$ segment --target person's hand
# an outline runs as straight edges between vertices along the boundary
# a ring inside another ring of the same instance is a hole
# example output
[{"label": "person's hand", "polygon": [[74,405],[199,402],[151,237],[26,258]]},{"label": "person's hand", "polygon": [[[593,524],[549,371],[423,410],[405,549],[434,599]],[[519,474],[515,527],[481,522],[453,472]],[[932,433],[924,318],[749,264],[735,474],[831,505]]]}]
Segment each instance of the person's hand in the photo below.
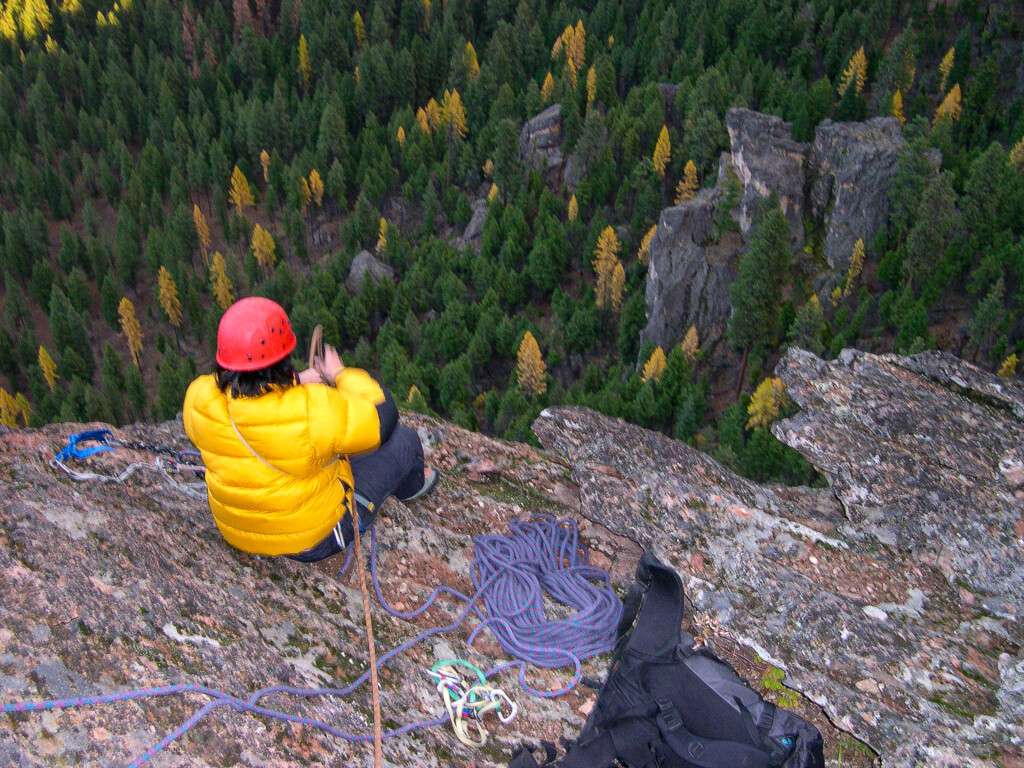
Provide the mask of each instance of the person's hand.
[{"label": "person's hand", "polygon": [[321,376],[318,370],[314,368],[312,368],[299,372],[297,376],[300,385],[305,385],[315,383],[321,383],[322,381]]},{"label": "person's hand", "polygon": [[330,380],[334,381],[338,375],[345,367],[336,349],[329,345],[324,345],[324,357],[320,365],[320,372]]}]

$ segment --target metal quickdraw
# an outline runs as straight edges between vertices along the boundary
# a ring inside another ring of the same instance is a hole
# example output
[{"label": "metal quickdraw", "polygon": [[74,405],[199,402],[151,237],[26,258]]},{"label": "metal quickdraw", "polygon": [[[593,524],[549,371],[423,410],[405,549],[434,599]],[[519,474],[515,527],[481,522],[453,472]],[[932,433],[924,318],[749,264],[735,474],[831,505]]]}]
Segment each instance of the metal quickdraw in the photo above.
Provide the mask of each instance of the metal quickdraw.
[{"label": "metal quickdraw", "polygon": [[[482,724],[482,718],[492,711],[504,725],[510,723],[517,715],[517,706],[502,689],[489,685],[483,672],[471,663],[458,659],[437,662],[426,673],[436,682],[436,688],[443,701],[456,736],[464,745],[480,748],[486,744],[489,734]],[[475,674],[477,681],[471,685],[456,667],[463,667]],[[475,727],[476,737],[471,735],[471,726]],[[507,714],[502,706],[507,704]]]}]

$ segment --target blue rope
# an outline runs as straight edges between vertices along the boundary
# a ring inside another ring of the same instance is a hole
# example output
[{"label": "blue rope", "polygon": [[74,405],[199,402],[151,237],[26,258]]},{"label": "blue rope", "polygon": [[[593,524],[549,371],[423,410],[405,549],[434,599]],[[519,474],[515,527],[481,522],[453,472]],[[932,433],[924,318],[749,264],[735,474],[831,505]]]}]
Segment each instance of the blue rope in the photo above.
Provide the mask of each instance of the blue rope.
[{"label": "blue rope", "polygon": [[[500,663],[486,673],[486,678],[519,667],[519,685],[535,696],[552,699],[573,689],[581,677],[580,660],[612,649],[622,608],[605,571],[589,566],[587,551],[578,541],[578,530],[573,520],[539,516],[528,522],[512,522],[509,536],[492,535],[475,537],[476,551],[472,575],[477,594],[469,597],[449,587],[437,586],[423,605],[410,612],[398,612],[385,601],[378,580],[376,529],[371,527],[371,577],[378,600],[390,615],[404,619],[416,618],[430,608],[440,594],[450,594],[465,604],[460,614],[448,625],[427,630],[379,657],[378,668],[429,637],[457,630],[472,612],[481,620],[468,639],[470,646],[485,627],[491,628],[503,648],[518,660]],[[274,686],[261,689],[245,700],[203,685],[169,685],[87,697],[10,703],[0,706],[0,713],[39,711],[77,707],[187,693],[209,695],[210,701],[129,764],[128,768],[139,768],[219,707],[312,727],[349,742],[369,742],[373,735],[348,733],[324,722],[259,705],[261,701],[272,694],[343,697],[353,692],[370,678],[369,670],[341,689]],[[572,681],[558,690],[544,691],[528,686],[525,676],[527,663],[549,668],[574,665]],[[555,600],[576,609],[576,614],[566,619],[545,619],[543,589]],[[446,722],[446,715],[416,722],[383,733],[384,740]],[[346,572],[352,560],[350,549],[339,577]],[[487,607],[488,619],[479,608],[481,600]]]}]

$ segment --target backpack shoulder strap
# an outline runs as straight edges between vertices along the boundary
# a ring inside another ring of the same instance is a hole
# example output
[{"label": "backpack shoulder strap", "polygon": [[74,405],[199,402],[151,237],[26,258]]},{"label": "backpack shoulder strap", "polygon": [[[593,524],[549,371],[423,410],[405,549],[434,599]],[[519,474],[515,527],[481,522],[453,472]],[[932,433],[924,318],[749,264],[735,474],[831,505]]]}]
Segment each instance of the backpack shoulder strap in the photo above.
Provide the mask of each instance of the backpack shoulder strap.
[{"label": "backpack shoulder strap", "polygon": [[663,564],[650,551],[646,550],[637,567],[637,580],[631,588],[624,602],[624,613],[618,629],[619,639],[616,651],[618,655],[627,648],[645,656],[671,655],[679,643],[683,612],[683,585],[677,573]]}]

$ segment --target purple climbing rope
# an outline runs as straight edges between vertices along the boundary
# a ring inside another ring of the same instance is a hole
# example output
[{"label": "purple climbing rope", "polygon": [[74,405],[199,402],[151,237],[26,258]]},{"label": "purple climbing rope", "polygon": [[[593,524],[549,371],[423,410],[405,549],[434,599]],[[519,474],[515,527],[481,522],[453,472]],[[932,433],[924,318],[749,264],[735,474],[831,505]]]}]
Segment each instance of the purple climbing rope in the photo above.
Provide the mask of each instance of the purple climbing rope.
[{"label": "purple climbing rope", "polygon": [[[424,614],[441,594],[449,594],[465,604],[461,612],[449,625],[429,629],[382,655],[377,662],[378,667],[430,637],[458,629],[472,612],[481,620],[467,639],[470,646],[484,628],[491,628],[502,648],[517,659],[500,663],[485,674],[489,677],[517,667],[520,686],[535,696],[552,699],[573,689],[581,677],[581,660],[612,649],[622,608],[605,571],[589,565],[587,551],[578,538],[578,529],[572,520],[537,515],[531,521],[510,523],[510,534],[475,537],[476,551],[472,576],[476,594],[469,597],[450,587],[438,586],[420,607],[410,612],[398,612],[385,601],[378,580],[376,530],[371,528],[371,578],[379,603],[389,615],[408,620]],[[277,693],[295,696],[347,696],[371,678],[369,669],[344,688],[302,688],[276,685],[258,690],[245,700],[203,685],[170,685],[94,696],[38,701],[16,702],[0,706],[0,713],[43,711],[190,693],[206,695],[212,699],[129,764],[128,768],[139,768],[191,729],[213,710],[224,707],[241,712],[309,726],[349,742],[372,741],[372,734],[349,734],[327,723],[259,705],[262,700]],[[527,664],[550,668],[572,665],[575,671],[569,683],[557,690],[541,691],[527,684],[525,676]],[[556,601],[577,611],[571,617],[547,620],[544,610],[544,589]],[[448,719],[444,716],[412,723],[383,733],[384,740],[420,729],[440,725]],[[351,547],[339,575],[344,575],[351,563]],[[480,608],[481,601],[486,606],[488,617]]]}]

